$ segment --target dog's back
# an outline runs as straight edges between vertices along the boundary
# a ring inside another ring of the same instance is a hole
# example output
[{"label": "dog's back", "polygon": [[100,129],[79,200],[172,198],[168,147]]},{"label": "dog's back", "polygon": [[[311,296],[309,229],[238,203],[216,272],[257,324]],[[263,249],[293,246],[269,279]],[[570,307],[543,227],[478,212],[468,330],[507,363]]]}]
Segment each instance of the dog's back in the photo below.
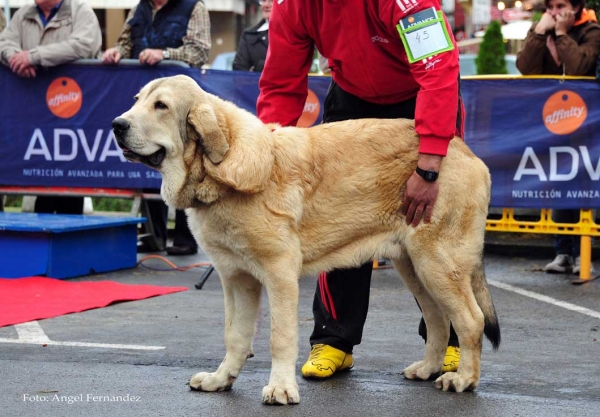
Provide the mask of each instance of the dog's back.
[{"label": "dog's back", "polygon": [[406,224],[404,216],[400,212],[405,185],[417,165],[419,140],[411,120],[362,119],[326,124],[307,129],[295,128],[281,128],[274,132],[275,160],[273,188],[264,191],[268,194],[276,194],[277,205],[282,209],[287,205],[297,222],[304,261],[303,272],[311,273],[348,263],[349,258],[356,266],[376,256],[391,257],[400,250],[398,243],[415,234],[438,234],[438,228],[443,226],[445,238],[461,240],[466,223],[485,227],[490,191],[490,178],[488,169],[470,150],[460,138],[453,139],[441,168],[439,180],[439,194],[435,206],[431,223],[414,229]]}]

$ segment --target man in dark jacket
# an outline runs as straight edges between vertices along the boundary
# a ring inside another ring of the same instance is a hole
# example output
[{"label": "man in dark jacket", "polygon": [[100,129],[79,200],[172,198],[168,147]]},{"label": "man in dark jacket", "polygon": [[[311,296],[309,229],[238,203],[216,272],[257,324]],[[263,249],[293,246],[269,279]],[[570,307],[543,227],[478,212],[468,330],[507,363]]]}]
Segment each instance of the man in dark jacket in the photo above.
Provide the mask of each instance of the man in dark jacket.
[{"label": "man in dark jacket", "polygon": [[233,70],[261,72],[264,66],[268,47],[268,24],[273,2],[272,0],[262,0],[260,1],[263,18],[258,24],[244,31],[241,38],[233,63]]}]

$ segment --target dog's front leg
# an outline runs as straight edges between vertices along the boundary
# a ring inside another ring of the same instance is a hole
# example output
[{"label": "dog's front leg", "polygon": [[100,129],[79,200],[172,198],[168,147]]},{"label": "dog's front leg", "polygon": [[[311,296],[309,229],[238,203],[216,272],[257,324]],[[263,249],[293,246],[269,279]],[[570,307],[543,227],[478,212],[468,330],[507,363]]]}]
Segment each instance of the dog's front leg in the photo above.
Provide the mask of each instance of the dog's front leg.
[{"label": "dog's front leg", "polygon": [[193,375],[189,382],[190,388],[201,391],[225,391],[231,388],[247,358],[252,353],[251,347],[260,300],[262,286],[256,279],[246,273],[238,273],[229,277],[220,273],[223,287],[225,302],[225,339],[226,355],[216,372],[211,373],[203,372]]},{"label": "dog's front leg", "polygon": [[271,322],[271,343],[272,366],[269,384],[263,388],[263,404],[296,404],[300,401],[298,385],[296,381],[295,370],[298,353],[298,299],[299,295],[298,274],[292,270],[284,269],[271,274],[265,283],[269,299]]}]

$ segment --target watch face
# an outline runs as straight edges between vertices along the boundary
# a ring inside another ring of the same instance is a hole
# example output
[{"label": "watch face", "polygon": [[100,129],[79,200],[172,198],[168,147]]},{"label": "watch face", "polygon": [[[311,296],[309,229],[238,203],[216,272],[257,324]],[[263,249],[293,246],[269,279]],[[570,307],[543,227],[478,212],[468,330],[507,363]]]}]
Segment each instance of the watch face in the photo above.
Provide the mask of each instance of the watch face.
[{"label": "watch face", "polygon": [[439,174],[436,172],[432,170],[424,170],[418,167],[417,166],[416,171],[423,179],[424,179],[428,182],[433,182],[437,180]]},{"label": "watch face", "polygon": [[437,173],[430,171],[426,171],[426,181],[432,182],[436,180],[437,178]]}]

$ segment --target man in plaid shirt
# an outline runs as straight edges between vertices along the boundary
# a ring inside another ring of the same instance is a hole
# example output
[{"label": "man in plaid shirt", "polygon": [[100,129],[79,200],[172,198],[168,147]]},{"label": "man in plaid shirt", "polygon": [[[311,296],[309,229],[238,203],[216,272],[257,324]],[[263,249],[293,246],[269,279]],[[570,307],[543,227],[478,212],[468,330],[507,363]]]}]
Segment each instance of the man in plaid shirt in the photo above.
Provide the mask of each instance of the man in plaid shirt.
[{"label": "man in plaid shirt", "polygon": [[193,67],[200,67],[208,61],[211,44],[209,14],[202,1],[194,0],[140,0],[139,4],[131,10],[127,17],[123,30],[117,42],[116,46],[105,51],[102,57],[103,64],[116,64],[123,58],[139,59],[142,64],[154,65],[165,59],[184,61]]}]

